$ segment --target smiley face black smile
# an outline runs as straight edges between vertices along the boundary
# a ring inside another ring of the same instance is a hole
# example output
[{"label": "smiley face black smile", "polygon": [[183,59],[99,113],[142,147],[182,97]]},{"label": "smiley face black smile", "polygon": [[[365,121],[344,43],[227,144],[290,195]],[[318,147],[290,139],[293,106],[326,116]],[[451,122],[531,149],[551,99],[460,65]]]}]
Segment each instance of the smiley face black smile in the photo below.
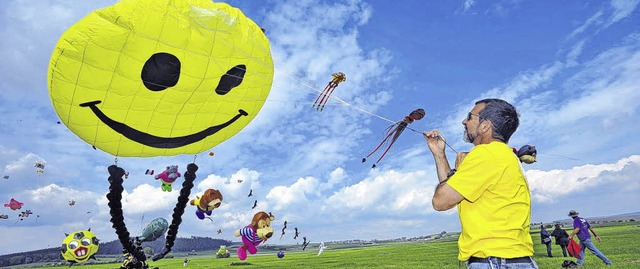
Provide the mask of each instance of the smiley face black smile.
[{"label": "smiley face black smile", "polygon": [[199,132],[185,136],[175,137],[161,137],[149,134],[135,129],[126,125],[126,124],[113,120],[103,113],[96,105],[101,103],[101,101],[93,101],[80,104],[81,107],[89,107],[99,119],[113,130],[121,134],[131,140],[150,147],[159,148],[176,148],[188,145],[200,141],[205,138],[216,133],[226,127],[232,124],[242,116],[248,116],[248,113],[242,109],[238,110],[239,113],[226,122],[219,125],[212,126]]}]

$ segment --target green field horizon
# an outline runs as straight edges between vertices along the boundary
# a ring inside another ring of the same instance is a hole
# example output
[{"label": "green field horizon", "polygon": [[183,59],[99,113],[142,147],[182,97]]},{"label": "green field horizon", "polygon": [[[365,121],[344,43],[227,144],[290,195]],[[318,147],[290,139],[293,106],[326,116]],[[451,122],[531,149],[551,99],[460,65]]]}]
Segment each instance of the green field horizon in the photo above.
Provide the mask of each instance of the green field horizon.
[{"label": "green field horizon", "polygon": [[[276,257],[276,251],[267,251],[262,249],[255,255],[249,255],[247,259],[242,262],[237,259],[235,251],[231,251],[232,256],[228,258],[216,258],[214,251],[209,253],[201,252],[196,255],[189,255],[185,253],[171,253],[174,258],[166,258],[156,262],[150,262],[150,268],[184,268],[190,269],[209,268],[428,268],[447,269],[466,268],[463,263],[457,261],[457,236],[449,236],[437,240],[383,243],[362,245],[357,247],[342,248],[338,245],[327,244],[327,249],[318,257],[317,244],[312,245],[304,251],[300,250],[286,251],[284,258],[280,259]],[[594,227],[601,237],[603,242],[594,242],[599,249],[612,261],[613,265],[606,268],[640,268],[640,244],[636,244],[640,239],[640,223],[632,222],[627,222]],[[561,249],[556,244],[551,245],[553,257],[547,257],[545,245],[540,243],[539,230],[532,230],[531,234],[534,244],[534,259],[541,269],[561,268],[561,263],[565,260],[576,260],[569,257],[563,257]],[[603,262],[591,253],[587,252],[583,269],[598,268],[605,268]],[[107,263],[103,264],[87,264],[73,265],[72,268],[102,269],[111,268],[119,268],[120,263]],[[39,266],[27,264],[8,268],[70,268],[67,266]],[[185,257],[189,258],[188,267],[183,267],[183,261]],[[107,258],[100,258],[100,262],[107,262]]]}]

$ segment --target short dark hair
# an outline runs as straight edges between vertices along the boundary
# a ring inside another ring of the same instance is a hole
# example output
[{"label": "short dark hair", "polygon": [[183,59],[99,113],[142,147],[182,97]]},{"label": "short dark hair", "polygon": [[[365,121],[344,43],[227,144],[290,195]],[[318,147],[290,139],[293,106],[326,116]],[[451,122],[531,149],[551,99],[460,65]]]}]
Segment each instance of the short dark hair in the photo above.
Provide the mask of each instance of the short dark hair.
[{"label": "short dark hair", "polygon": [[484,99],[476,102],[475,105],[482,103],[486,105],[479,113],[479,117],[482,119],[491,121],[493,125],[493,138],[497,139],[505,143],[508,143],[509,139],[519,126],[519,116],[514,106],[503,100],[494,98],[492,99]]}]

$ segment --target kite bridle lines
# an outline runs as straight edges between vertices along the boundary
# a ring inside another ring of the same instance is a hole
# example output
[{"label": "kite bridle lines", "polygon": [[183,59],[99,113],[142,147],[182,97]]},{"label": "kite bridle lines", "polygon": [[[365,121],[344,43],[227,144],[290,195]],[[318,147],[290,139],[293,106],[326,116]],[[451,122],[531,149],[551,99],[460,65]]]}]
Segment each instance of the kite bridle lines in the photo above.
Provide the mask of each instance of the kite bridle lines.
[{"label": "kite bridle lines", "polygon": [[[106,196],[109,202],[108,205],[110,209],[111,218],[110,220],[123,247],[123,250],[133,256],[135,260],[126,264],[126,266],[120,268],[148,268],[146,261],[146,256],[139,247],[135,246],[126,227],[122,209],[122,193],[124,189],[122,185],[123,181],[124,170],[116,165],[112,165],[107,168],[110,175],[108,179],[110,184],[109,188],[109,192]],[[170,252],[174,244],[177,234],[179,226],[182,221],[182,216],[186,207],[193,184],[196,178],[196,172],[199,168],[195,163],[187,164],[187,170],[184,174],[184,181],[172,215],[172,221],[167,232],[165,246],[162,252],[154,256],[151,260],[156,261],[161,259]]]}]

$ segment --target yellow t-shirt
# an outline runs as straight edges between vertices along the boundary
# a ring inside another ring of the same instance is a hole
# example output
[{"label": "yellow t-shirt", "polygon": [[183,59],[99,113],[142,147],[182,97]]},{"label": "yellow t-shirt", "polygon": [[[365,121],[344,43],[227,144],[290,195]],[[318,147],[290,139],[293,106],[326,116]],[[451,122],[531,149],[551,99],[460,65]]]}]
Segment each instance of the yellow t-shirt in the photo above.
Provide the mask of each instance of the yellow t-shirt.
[{"label": "yellow t-shirt", "polygon": [[490,257],[513,258],[533,255],[533,244],[529,231],[531,207],[530,202],[530,191],[518,159],[511,149],[506,144],[499,142],[493,142],[489,144],[476,145],[469,153],[460,165],[458,171],[446,182],[465,198],[458,206],[458,212],[462,228],[461,234],[458,241],[459,251],[458,259],[462,261],[468,260],[472,256],[483,258]]}]

